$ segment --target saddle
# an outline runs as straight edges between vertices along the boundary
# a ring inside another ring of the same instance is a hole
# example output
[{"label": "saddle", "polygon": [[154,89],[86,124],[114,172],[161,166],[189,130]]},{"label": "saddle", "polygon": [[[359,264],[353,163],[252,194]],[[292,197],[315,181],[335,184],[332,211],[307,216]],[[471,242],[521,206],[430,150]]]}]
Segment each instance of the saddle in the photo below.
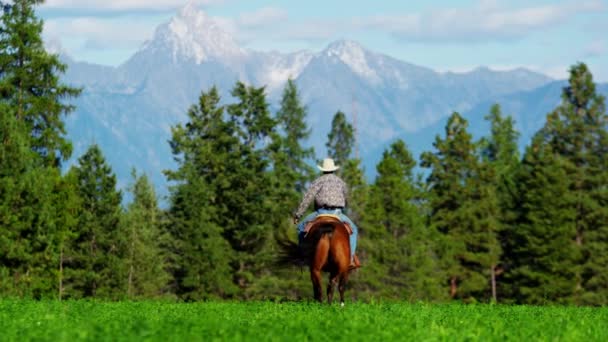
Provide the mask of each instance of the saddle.
[{"label": "saddle", "polygon": [[304,229],[305,237],[307,236],[313,227],[318,226],[325,223],[329,224],[336,223],[340,223],[344,225],[349,235],[353,233],[352,227],[346,222],[342,221],[338,215],[328,214],[319,214],[315,219],[311,221],[306,224]]}]

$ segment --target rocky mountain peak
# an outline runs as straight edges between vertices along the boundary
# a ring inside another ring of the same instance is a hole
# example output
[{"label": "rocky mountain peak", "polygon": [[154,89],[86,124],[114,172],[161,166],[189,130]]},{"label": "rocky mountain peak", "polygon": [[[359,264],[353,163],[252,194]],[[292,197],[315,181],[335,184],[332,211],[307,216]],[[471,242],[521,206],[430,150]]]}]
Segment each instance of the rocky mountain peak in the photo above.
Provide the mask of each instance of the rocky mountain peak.
[{"label": "rocky mountain peak", "polygon": [[328,47],[321,53],[331,58],[337,58],[347,65],[357,74],[372,81],[378,81],[379,77],[374,69],[370,65],[369,61],[370,55],[359,43],[348,40],[338,40],[328,45]]},{"label": "rocky mountain peak", "polygon": [[158,27],[152,40],[143,46],[142,50],[153,50],[163,52],[170,52],[174,61],[185,59],[192,60],[198,64],[211,59],[224,60],[234,60],[246,55],[245,50],[238,46],[235,40],[219,23],[196,6],[194,2],[190,1],[176,13],[176,15],[167,22]]}]

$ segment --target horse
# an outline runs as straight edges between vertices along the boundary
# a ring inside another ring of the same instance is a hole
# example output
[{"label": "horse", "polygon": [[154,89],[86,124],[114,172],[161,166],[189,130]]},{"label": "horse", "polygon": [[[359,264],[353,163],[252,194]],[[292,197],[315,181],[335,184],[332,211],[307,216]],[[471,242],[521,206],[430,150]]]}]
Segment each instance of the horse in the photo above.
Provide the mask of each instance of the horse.
[{"label": "horse", "polygon": [[314,297],[319,302],[323,302],[322,285],[322,272],[329,272],[329,282],[327,286],[327,303],[332,304],[334,290],[337,284],[340,297],[340,303],[344,307],[344,294],[350,270],[350,251],[349,235],[353,232],[348,224],[341,221],[340,216],[325,214],[320,214],[316,219],[308,223],[305,229],[305,236],[300,249],[297,244],[281,242],[283,249],[292,261],[303,258],[309,267]]}]

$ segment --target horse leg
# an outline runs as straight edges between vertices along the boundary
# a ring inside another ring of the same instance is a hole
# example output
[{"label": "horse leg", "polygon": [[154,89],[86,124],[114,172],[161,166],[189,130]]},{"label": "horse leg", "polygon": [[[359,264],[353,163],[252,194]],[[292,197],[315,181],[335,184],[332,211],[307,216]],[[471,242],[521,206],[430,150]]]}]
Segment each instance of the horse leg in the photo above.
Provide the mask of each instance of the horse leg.
[{"label": "horse leg", "polygon": [[[333,295],[333,290],[337,282],[340,295],[340,300],[342,307],[344,304],[344,297],[345,287],[348,277],[350,261],[350,257],[349,236],[346,228],[343,226],[335,229],[332,239],[331,257],[334,263],[335,268],[332,274],[330,285],[332,286],[331,290]],[[329,287],[328,292],[329,294]]]},{"label": "horse leg", "polygon": [[324,235],[319,240],[316,247],[314,259],[311,265],[311,278],[313,285],[314,296],[317,301],[322,302],[323,298],[322,297],[321,275],[321,271],[326,263],[328,258],[329,242],[328,236]]},{"label": "horse leg", "polygon": [[341,306],[344,306],[344,295],[349,274],[347,270],[346,272],[342,272],[339,277],[339,283],[338,288],[340,296],[340,300]]},{"label": "horse leg", "polygon": [[334,289],[337,284],[338,280],[338,274],[334,272],[331,272],[327,288],[327,292],[328,304],[331,304],[333,299]]},{"label": "horse leg", "polygon": [[322,295],[321,276],[321,272],[320,270],[311,268],[311,278],[313,286],[314,297],[316,301],[322,302]]}]

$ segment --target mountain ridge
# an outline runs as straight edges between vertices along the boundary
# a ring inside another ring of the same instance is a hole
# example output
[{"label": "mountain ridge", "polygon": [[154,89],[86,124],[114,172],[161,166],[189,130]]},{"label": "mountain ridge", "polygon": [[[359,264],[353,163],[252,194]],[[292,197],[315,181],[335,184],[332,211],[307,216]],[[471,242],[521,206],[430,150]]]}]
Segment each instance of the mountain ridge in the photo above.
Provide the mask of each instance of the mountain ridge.
[{"label": "mountain ridge", "polygon": [[[75,142],[73,162],[91,142],[99,143],[118,176],[120,185],[128,184],[131,166],[148,174],[161,194],[166,193],[166,181],[161,171],[175,167],[167,141],[170,137],[170,127],[186,120],[187,109],[195,103],[201,92],[217,85],[224,102],[230,102],[230,91],[237,80],[257,86],[265,85],[272,112],[277,110],[284,84],[289,76],[295,80],[308,113],[307,121],[313,132],[308,144],[315,147],[319,159],[324,156],[324,147],[332,116],[340,109],[352,120],[353,110],[357,113],[358,144],[363,158],[368,160],[390,141],[396,138],[422,132],[455,111],[467,112],[479,104],[513,93],[530,91],[554,81],[550,77],[521,68],[510,71],[496,71],[481,67],[464,73],[438,72],[426,67],[411,64],[381,53],[370,51],[355,41],[339,40],[328,44],[323,50],[316,52],[303,50],[291,53],[267,52],[242,49],[218,40],[224,39],[233,40],[224,32],[208,38],[209,32],[181,32],[184,41],[165,45],[167,36],[161,33],[173,22],[181,21],[185,15],[192,21],[182,26],[194,30],[221,30],[202,11],[185,13],[183,8],[175,17],[159,26],[153,39],[145,44],[125,62],[115,68],[76,61],[67,56],[61,58],[69,65],[64,80],[73,85],[85,87],[81,97],[73,101],[77,109],[66,121],[70,138]],[[200,44],[215,39],[214,46],[187,47],[185,41]]]}]

